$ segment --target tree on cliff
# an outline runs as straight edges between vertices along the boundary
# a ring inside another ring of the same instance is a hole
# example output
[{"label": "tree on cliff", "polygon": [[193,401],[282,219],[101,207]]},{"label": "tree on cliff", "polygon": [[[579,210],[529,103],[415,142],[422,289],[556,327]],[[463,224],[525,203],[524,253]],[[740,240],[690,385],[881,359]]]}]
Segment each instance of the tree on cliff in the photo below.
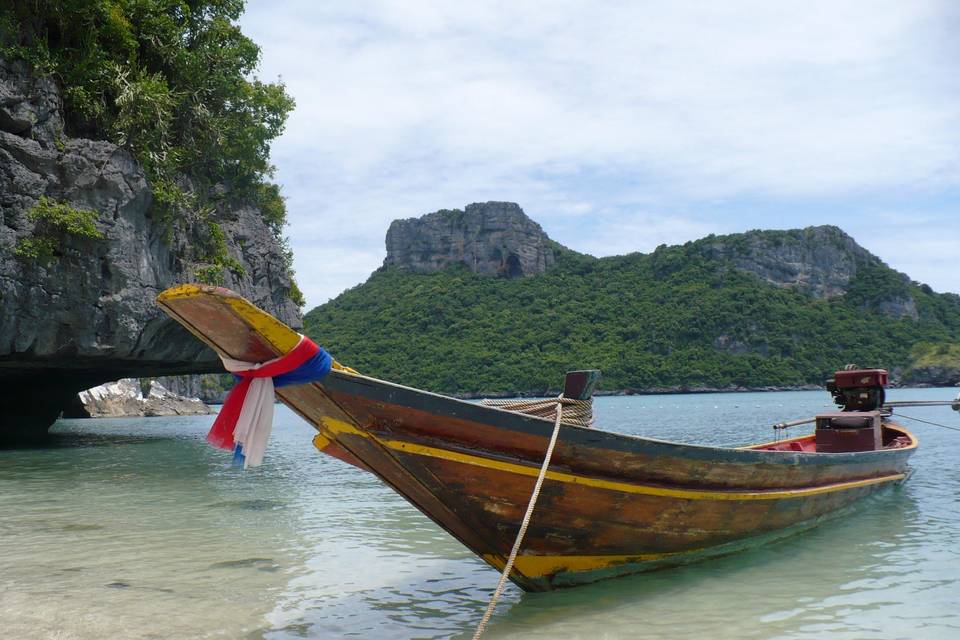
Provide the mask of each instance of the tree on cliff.
[{"label": "tree on cliff", "polygon": [[159,216],[172,233],[180,216],[209,222],[207,261],[216,267],[236,268],[225,255],[215,212],[217,198],[243,198],[256,203],[278,238],[286,216],[278,186],[268,181],[274,169],[269,162],[269,143],[280,134],[294,102],[281,83],[265,83],[251,77],[260,57],[259,47],[242,32],[236,22],[244,9],[244,0],[14,0],[0,8],[0,57],[27,60],[37,72],[54,77],[61,86],[69,134],[109,140],[132,150],[148,174]]}]

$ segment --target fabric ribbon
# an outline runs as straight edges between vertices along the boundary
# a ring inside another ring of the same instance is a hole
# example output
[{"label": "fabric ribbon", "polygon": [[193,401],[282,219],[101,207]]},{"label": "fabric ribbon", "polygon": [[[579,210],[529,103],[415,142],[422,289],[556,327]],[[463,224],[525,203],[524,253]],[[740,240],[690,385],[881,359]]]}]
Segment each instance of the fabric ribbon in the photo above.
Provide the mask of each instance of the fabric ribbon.
[{"label": "fabric ribbon", "polygon": [[207,438],[214,446],[236,452],[236,460],[242,460],[244,467],[260,465],[272,429],[273,407],[275,401],[274,388],[297,384],[304,384],[323,379],[331,369],[333,360],[327,352],[303,335],[295,348],[283,356],[261,363],[254,363],[236,360],[221,356],[225,368],[238,378],[238,382],[229,392]]}]

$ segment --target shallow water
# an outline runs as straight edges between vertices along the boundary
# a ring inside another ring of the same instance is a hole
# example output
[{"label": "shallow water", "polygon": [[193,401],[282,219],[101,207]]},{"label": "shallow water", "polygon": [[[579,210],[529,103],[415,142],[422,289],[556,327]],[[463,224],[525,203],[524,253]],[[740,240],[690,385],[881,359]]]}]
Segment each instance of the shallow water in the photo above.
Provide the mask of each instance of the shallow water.
[{"label": "shallow water", "polygon": [[[0,450],[0,638],[266,638],[469,638],[499,575],[370,475],[312,450],[312,429],[284,407],[278,407],[274,436],[264,466],[247,472],[229,466],[229,456],[204,444],[210,417],[59,421],[50,446]],[[905,421],[922,439],[908,484],[866,502],[855,513],[766,547],[692,565],[548,594],[524,594],[510,584],[485,638],[898,638],[957,638],[960,628],[960,433]],[[809,415],[830,404],[823,391],[598,398],[595,409],[600,427],[678,441],[734,445],[769,439],[771,422]],[[960,428],[960,416],[946,408],[906,410],[907,414]],[[956,389],[890,391],[891,399],[954,397]]]}]

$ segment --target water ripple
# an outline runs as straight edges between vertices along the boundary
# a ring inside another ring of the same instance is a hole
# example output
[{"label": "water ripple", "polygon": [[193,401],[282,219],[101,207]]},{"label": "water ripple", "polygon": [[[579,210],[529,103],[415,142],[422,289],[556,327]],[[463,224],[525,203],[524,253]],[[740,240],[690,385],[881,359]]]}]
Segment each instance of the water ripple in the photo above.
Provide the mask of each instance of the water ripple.
[{"label": "water ripple", "polygon": [[[0,614],[6,638],[238,638],[279,640],[298,638],[469,638],[499,576],[371,475],[312,452],[310,429],[286,409],[278,408],[274,438],[265,465],[249,472],[230,466],[229,456],[205,445],[209,417],[60,421],[52,444],[0,451]],[[922,446],[914,458],[915,474],[903,488],[873,499],[849,515],[767,547],[703,563],[549,594],[525,594],[510,586],[488,630],[488,638],[776,638],[780,639],[953,638],[960,636],[960,461],[955,433],[920,427]],[[600,398],[595,409],[601,424],[614,430],[680,441],[731,445],[767,439],[771,423],[828,408],[821,393],[759,394]],[[900,398],[935,395],[936,390],[894,392]],[[929,418],[959,423],[958,417],[930,413]]]}]

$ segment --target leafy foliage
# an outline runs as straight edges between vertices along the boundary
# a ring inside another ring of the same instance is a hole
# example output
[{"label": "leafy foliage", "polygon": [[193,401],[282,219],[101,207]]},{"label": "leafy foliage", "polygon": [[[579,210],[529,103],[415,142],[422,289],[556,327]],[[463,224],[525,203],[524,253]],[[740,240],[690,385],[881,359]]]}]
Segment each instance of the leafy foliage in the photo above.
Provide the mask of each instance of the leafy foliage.
[{"label": "leafy foliage", "polygon": [[[269,142],[280,134],[293,103],[281,84],[248,79],[259,61],[259,49],[235,24],[245,7],[242,0],[16,0],[2,9],[2,54],[25,59],[42,72],[53,74],[63,85],[67,118],[75,132],[105,137],[134,150],[153,178],[180,172],[237,187],[261,187],[263,177],[270,175]],[[267,188],[262,196],[268,200],[279,194]]]},{"label": "leafy foliage", "polygon": [[35,260],[44,263],[54,256],[58,243],[58,238],[64,234],[93,239],[101,239],[105,236],[96,227],[97,211],[78,209],[43,196],[38,201],[27,213],[28,218],[35,222],[35,228],[32,236],[21,238],[16,245],[14,252],[20,258]]},{"label": "leafy foliage", "polygon": [[285,267],[290,280],[290,288],[288,292],[289,299],[301,309],[307,303],[304,295],[298,285],[295,272],[293,268],[293,252],[290,246],[289,238],[284,238],[282,244]]},{"label": "leafy foliage", "polygon": [[919,342],[911,349],[911,362],[904,374],[904,379],[915,380],[924,369],[938,368],[943,369],[960,370],[960,344],[954,343],[944,343],[938,344],[923,342]]},{"label": "leafy foliage", "polygon": [[[281,133],[294,102],[280,82],[265,83],[252,77],[261,51],[235,24],[244,9],[244,0],[12,0],[0,6],[0,57],[26,59],[36,71],[54,76],[62,87],[68,128],[77,135],[105,138],[130,149],[145,169],[154,191],[155,218],[161,223],[169,240],[181,221],[217,223],[208,213],[225,197],[254,201],[278,239],[285,220],[285,205],[278,186],[267,181],[274,171],[268,160],[271,141]],[[216,228],[204,235],[211,241],[194,257],[202,268],[220,249]],[[218,258],[213,265],[234,269],[234,264]]]},{"label": "leafy foliage", "polygon": [[[698,242],[676,247],[661,247],[649,255],[634,254],[600,259],[565,251],[553,270],[536,277],[508,280],[479,276],[461,268],[420,275],[389,268],[379,270],[365,283],[310,311],[305,318],[306,332],[348,365],[371,375],[441,392],[541,392],[558,389],[564,371],[581,368],[603,369],[603,388],[643,390],[666,388],[788,386],[823,382],[834,370],[849,362],[891,368],[909,365],[914,345],[955,343],[960,335],[960,303],[955,296],[939,295],[909,282],[882,264],[871,265],[846,296],[821,301],[796,290],[775,287],[720,260],[707,257]],[[920,319],[895,319],[875,311],[886,296],[906,293],[915,299]],[[871,291],[868,282],[884,285]]]}]

